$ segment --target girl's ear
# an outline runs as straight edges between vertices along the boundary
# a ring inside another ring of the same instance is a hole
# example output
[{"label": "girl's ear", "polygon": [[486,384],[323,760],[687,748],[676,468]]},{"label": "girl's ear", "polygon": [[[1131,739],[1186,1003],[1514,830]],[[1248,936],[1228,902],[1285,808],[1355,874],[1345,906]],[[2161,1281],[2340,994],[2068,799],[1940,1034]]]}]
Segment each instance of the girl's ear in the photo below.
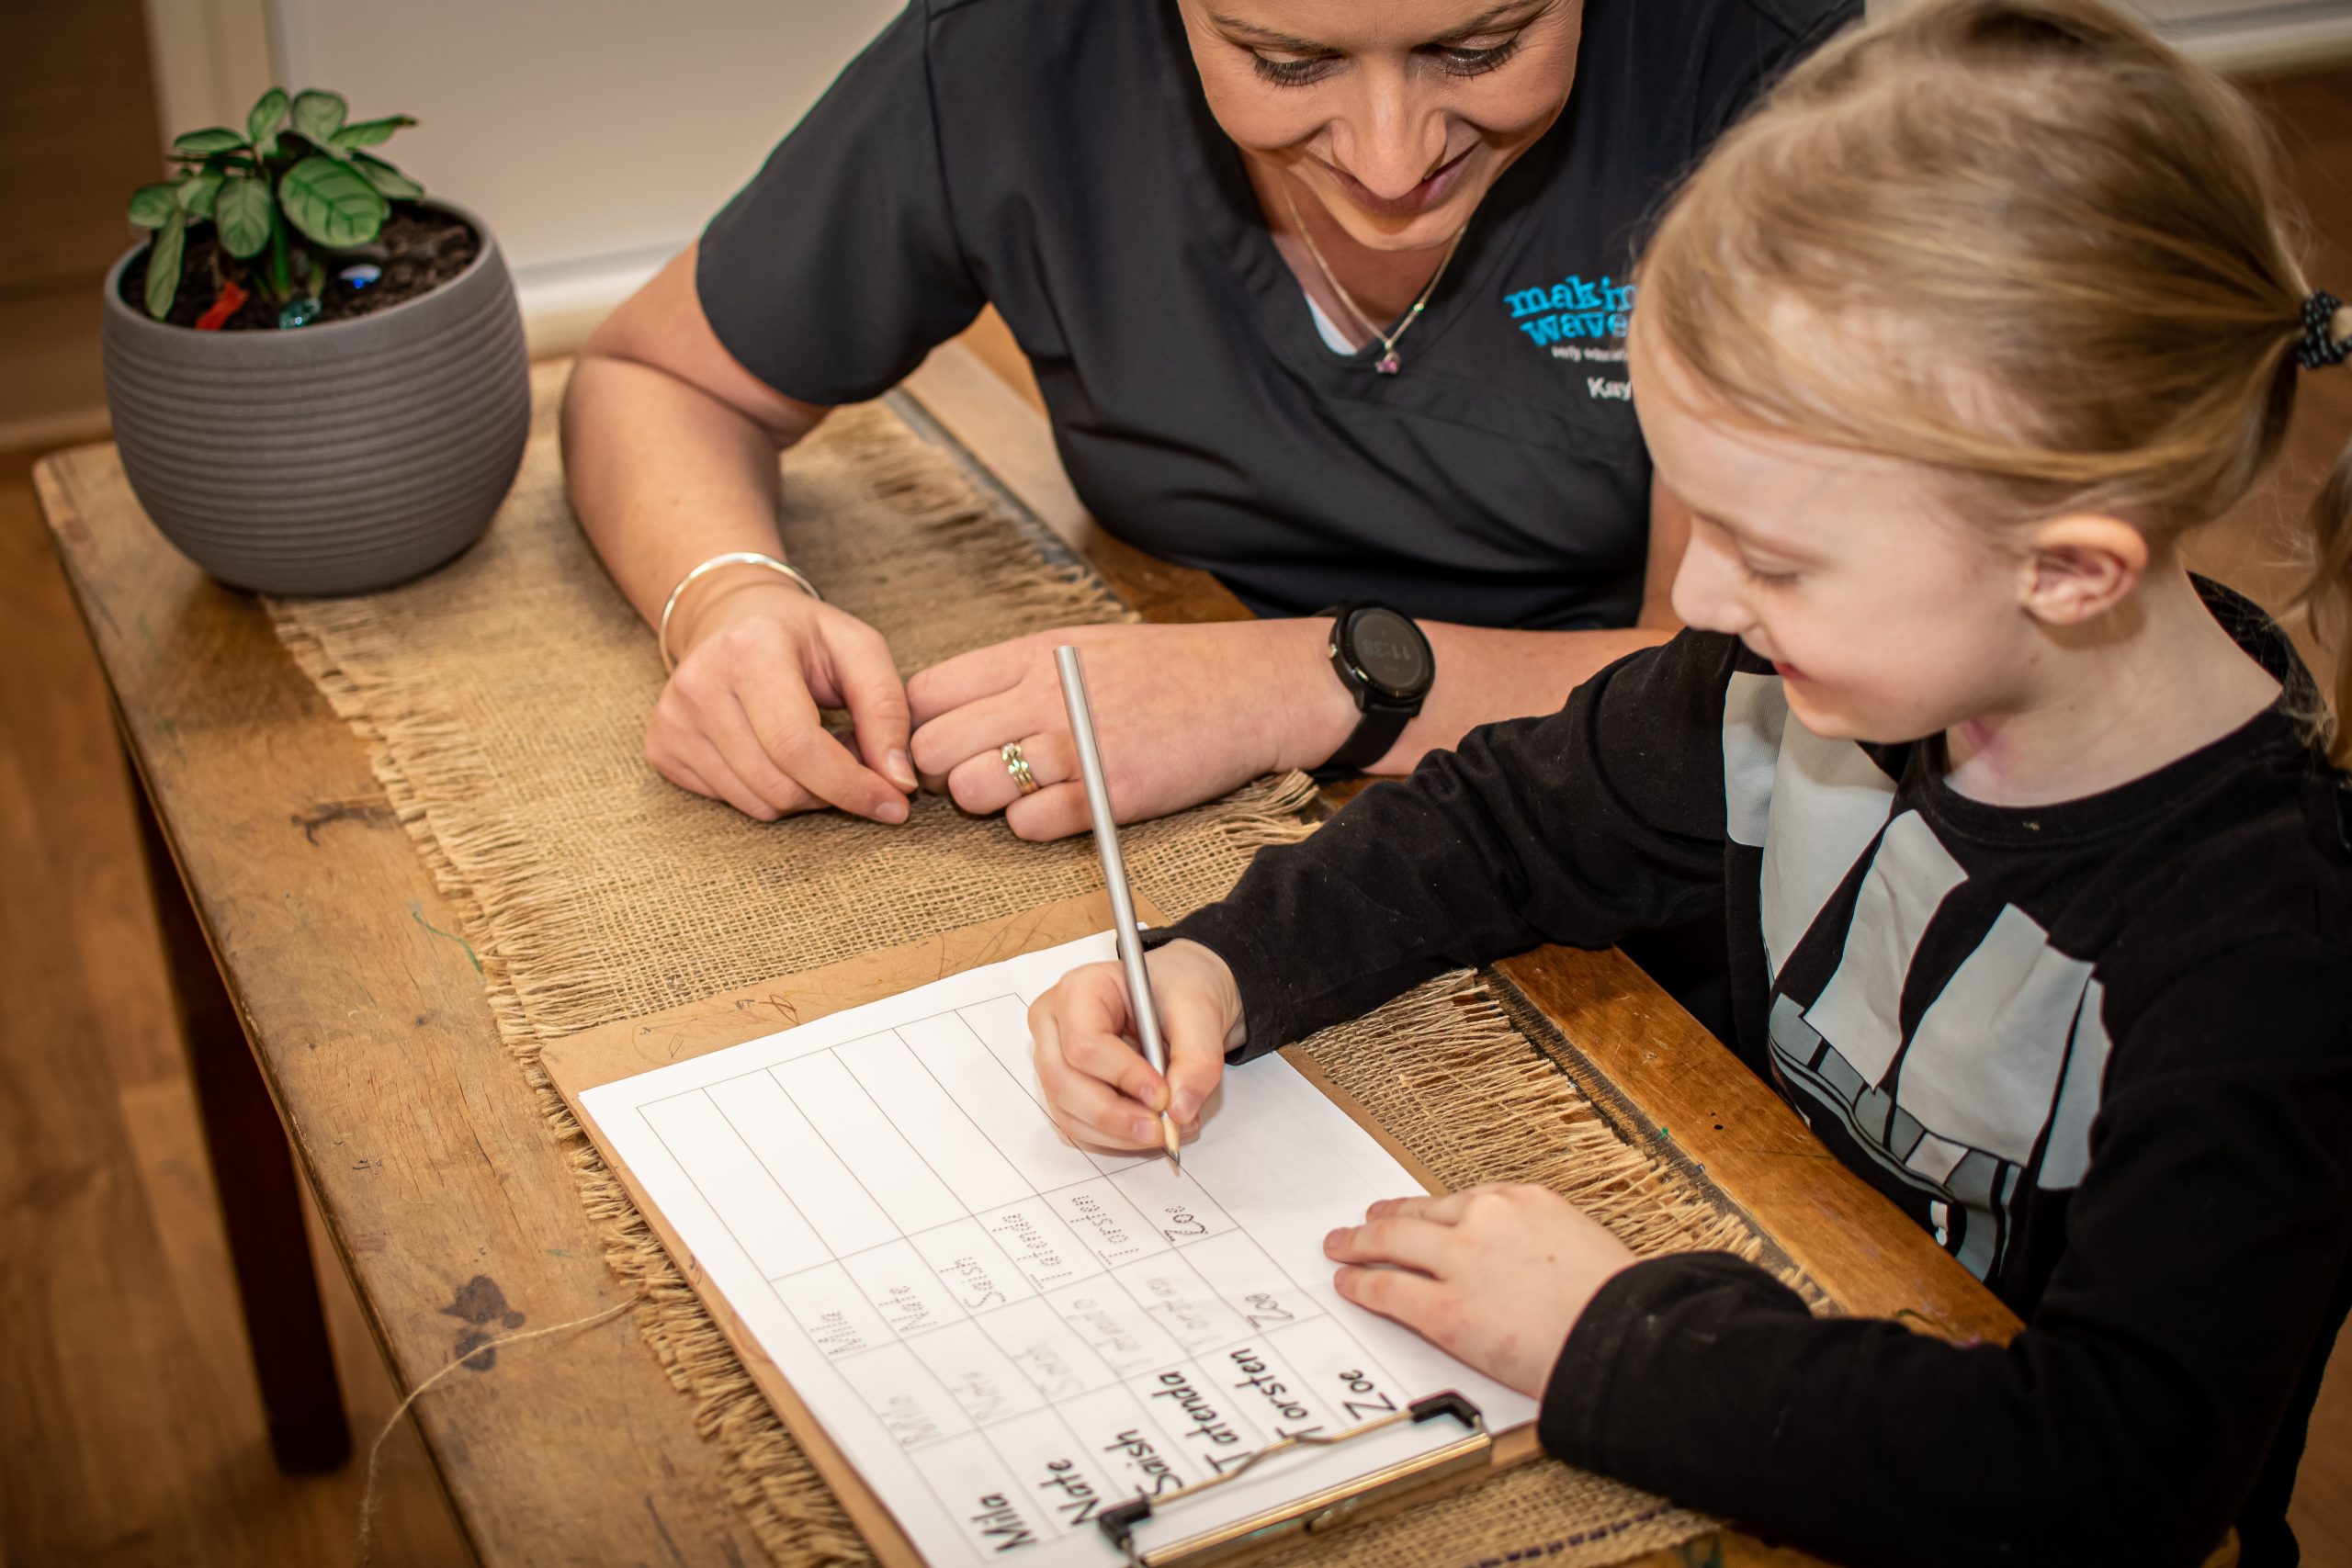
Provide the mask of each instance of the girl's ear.
[{"label": "girl's ear", "polygon": [[2026,538],[2019,592],[2020,606],[2032,617],[2052,626],[2082,626],[2119,605],[2145,575],[2151,554],[2145,536],[2131,524],[2105,514],[2077,513],[2051,520],[2033,528]]}]

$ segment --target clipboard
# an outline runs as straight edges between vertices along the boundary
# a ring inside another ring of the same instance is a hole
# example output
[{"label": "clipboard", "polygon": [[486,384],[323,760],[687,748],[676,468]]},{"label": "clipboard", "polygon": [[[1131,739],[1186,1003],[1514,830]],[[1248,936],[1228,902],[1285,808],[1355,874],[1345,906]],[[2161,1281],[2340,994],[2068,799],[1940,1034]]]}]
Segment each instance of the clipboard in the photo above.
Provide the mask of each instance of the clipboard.
[{"label": "clipboard", "polygon": [[[1098,892],[710,997],[656,1014],[589,1029],[546,1046],[540,1059],[552,1083],[598,1148],[754,1381],[885,1568],[921,1568],[926,1561],[718,1290],[692,1265],[689,1251],[582,1102],[587,1090],[776,1032],[960,972],[1105,931],[1112,924],[1108,897]],[[1533,1423],[1491,1433],[1473,1404],[1458,1395],[1435,1395],[1382,1420],[1308,1441],[1329,1444],[1408,1420],[1456,1422],[1464,1433],[1415,1462],[1373,1472],[1346,1490],[1308,1496],[1237,1523],[1186,1535],[1181,1523],[1183,1502],[1300,1438],[1272,1445],[1232,1471],[1153,1501],[1139,1500],[1105,1508],[1095,1520],[1105,1540],[1140,1568],[1180,1568],[1239,1559],[1294,1535],[1379,1517],[1541,1455]],[[1301,1052],[1285,1047],[1288,1063],[1375,1140],[1428,1191],[1444,1190],[1430,1171]],[[1144,1522],[1161,1518],[1171,1538],[1146,1548],[1137,1539]],[[1137,897],[1140,917],[1155,924],[1163,919],[1147,897]]]}]

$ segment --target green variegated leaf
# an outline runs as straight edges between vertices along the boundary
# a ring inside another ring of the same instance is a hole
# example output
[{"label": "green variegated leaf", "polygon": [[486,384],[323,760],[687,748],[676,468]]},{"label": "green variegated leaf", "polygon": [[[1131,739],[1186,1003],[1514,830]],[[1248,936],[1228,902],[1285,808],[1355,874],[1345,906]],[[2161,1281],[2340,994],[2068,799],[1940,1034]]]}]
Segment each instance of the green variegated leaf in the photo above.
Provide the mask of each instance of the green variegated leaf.
[{"label": "green variegated leaf", "polygon": [[223,175],[206,169],[194,175],[177,186],[177,206],[192,220],[213,218],[215,201],[223,181]]},{"label": "green variegated leaf", "polygon": [[185,133],[175,138],[171,150],[175,156],[201,158],[209,154],[235,149],[245,145],[245,138],[231,129],[215,127]]},{"label": "green variegated leaf", "polygon": [[334,133],[343,127],[347,112],[345,100],[335,93],[307,89],[291,99],[290,111],[293,128],[323,150],[331,145]]},{"label": "green variegated leaf", "polygon": [[256,178],[240,177],[230,180],[221,189],[217,199],[214,217],[220,243],[232,256],[246,258],[256,254],[268,242],[271,197],[266,182]]},{"label": "green variegated leaf", "polygon": [[258,145],[273,135],[286,118],[289,105],[288,96],[282,88],[273,86],[258,99],[249,113],[246,129],[248,140]]},{"label": "green variegated leaf", "polygon": [[130,223],[137,227],[152,230],[160,228],[180,210],[177,200],[178,185],[172,183],[155,183],[140,187],[130,199],[128,215]]},{"label": "green variegated leaf", "polygon": [[413,118],[402,115],[385,118],[346,125],[334,133],[332,140],[334,146],[345,151],[379,144],[388,140],[399,130],[417,123]]},{"label": "green variegated leaf", "polygon": [[159,321],[168,316],[180,282],[187,218],[176,207],[152,243],[143,298],[150,316]]},{"label": "green variegated leaf", "polygon": [[413,200],[425,194],[422,186],[383,160],[363,152],[354,152],[351,164],[387,198],[401,200]]},{"label": "green variegated leaf", "polygon": [[280,178],[277,194],[288,222],[312,240],[334,249],[371,241],[379,231],[389,210],[387,200],[370,182],[348,165],[325,155],[311,155],[297,164]]}]

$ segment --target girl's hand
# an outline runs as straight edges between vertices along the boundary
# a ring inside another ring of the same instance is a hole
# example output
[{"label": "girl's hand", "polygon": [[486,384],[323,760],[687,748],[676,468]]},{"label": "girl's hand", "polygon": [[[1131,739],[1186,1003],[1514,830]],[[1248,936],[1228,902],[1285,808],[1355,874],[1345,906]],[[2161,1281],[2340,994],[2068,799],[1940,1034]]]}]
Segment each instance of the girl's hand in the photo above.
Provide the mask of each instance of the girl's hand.
[{"label": "girl's hand", "polygon": [[[1218,796],[1261,774],[1291,767],[1318,767],[1347,738],[1360,716],[1328,660],[1328,618],[1169,626],[1100,625],[1038,633],[962,655],[919,672],[907,684],[916,727],[910,750],[925,786],[949,794],[967,812],[1002,812],[1015,835],[1040,841],[1087,830],[1089,814],[1052,650],[1065,642],[1080,648],[1114,813],[1123,823],[1155,817]],[[1001,748],[1017,742],[1040,789],[1024,796],[1008,773]]]},{"label": "girl's hand", "polygon": [[1324,1243],[1327,1256],[1343,1264],[1334,1281],[1343,1297],[1406,1325],[1504,1385],[1540,1399],[1571,1329],[1604,1283],[1636,1260],[1634,1254],[1598,1222],[1550,1190],[1532,1185],[1486,1185],[1450,1194],[1381,1201],[1367,1209],[1365,1224],[1331,1232]]},{"label": "girl's hand", "polygon": [[[758,820],[832,807],[883,823],[904,822],[917,781],[908,751],[910,722],[906,696],[886,642],[874,629],[842,610],[820,603],[792,585],[735,577],[698,604],[682,630],[673,626],[673,646],[684,649],[648,722],[645,757],[665,777],[689,791],[725,801]],[[848,708],[854,725],[854,751],[822,727],[819,706]]]},{"label": "girl's hand", "polygon": [[1182,1134],[1195,1129],[1202,1107],[1221,1080],[1224,1053],[1245,1039],[1240,1001],[1231,971],[1213,951],[1181,939],[1151,952],[1146,960],[1170,1062],[1168,1078],[1153,1070],[1135,1043],[1123,966],[1116,963],[1094,963],[1071,971],[1029,1009],[1035,1065],[1051,1118],[1066,1134],[1081,1142],[1117,1148],[1157,1148],[1162,1144],[1158,1114],[1166,1108]]}]

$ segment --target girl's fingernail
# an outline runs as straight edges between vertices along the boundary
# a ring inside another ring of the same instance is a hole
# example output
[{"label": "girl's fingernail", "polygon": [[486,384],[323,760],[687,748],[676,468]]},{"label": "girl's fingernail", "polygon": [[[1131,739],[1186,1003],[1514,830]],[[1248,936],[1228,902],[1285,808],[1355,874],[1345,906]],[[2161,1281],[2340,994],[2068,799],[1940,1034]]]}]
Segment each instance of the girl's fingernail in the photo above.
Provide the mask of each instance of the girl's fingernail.
[{"label": "girl's fingernail", "polygon": [[1171,1115],[1180,1122],[1189,1122],[1196,1112],[1199,1105],[1198,1097],[1189,1089],[1176,1094],[1169,1108]]},{"label": "girl's fingernail", "polygon": [[903,750],[893,750],[887,754],[886,768],[889,777],[902,787],[910,790],[917,787],[917,779],[909,753]]},{"label": "girl's fingernail", "polygon": [[1347,1234],[1346,1229],[1334,1229],[1327,1235],[1324,1245],[1327,1251],[1336,1250],[1343,1242]]},{"label": "girl's fingernail", "polygon": [[885,823],[895,824],[905,821],[909,814],[908,803],[901,797],[890,796],[878,803],[874,813],[875,819]]},{"label": "girl's fingernail", "polygon": [[1131,1125],[1131,1135],[1137,1140],[1148,1142],[1157,1138],[1159,1130],[1155,1118],[1136,1117]]}]

